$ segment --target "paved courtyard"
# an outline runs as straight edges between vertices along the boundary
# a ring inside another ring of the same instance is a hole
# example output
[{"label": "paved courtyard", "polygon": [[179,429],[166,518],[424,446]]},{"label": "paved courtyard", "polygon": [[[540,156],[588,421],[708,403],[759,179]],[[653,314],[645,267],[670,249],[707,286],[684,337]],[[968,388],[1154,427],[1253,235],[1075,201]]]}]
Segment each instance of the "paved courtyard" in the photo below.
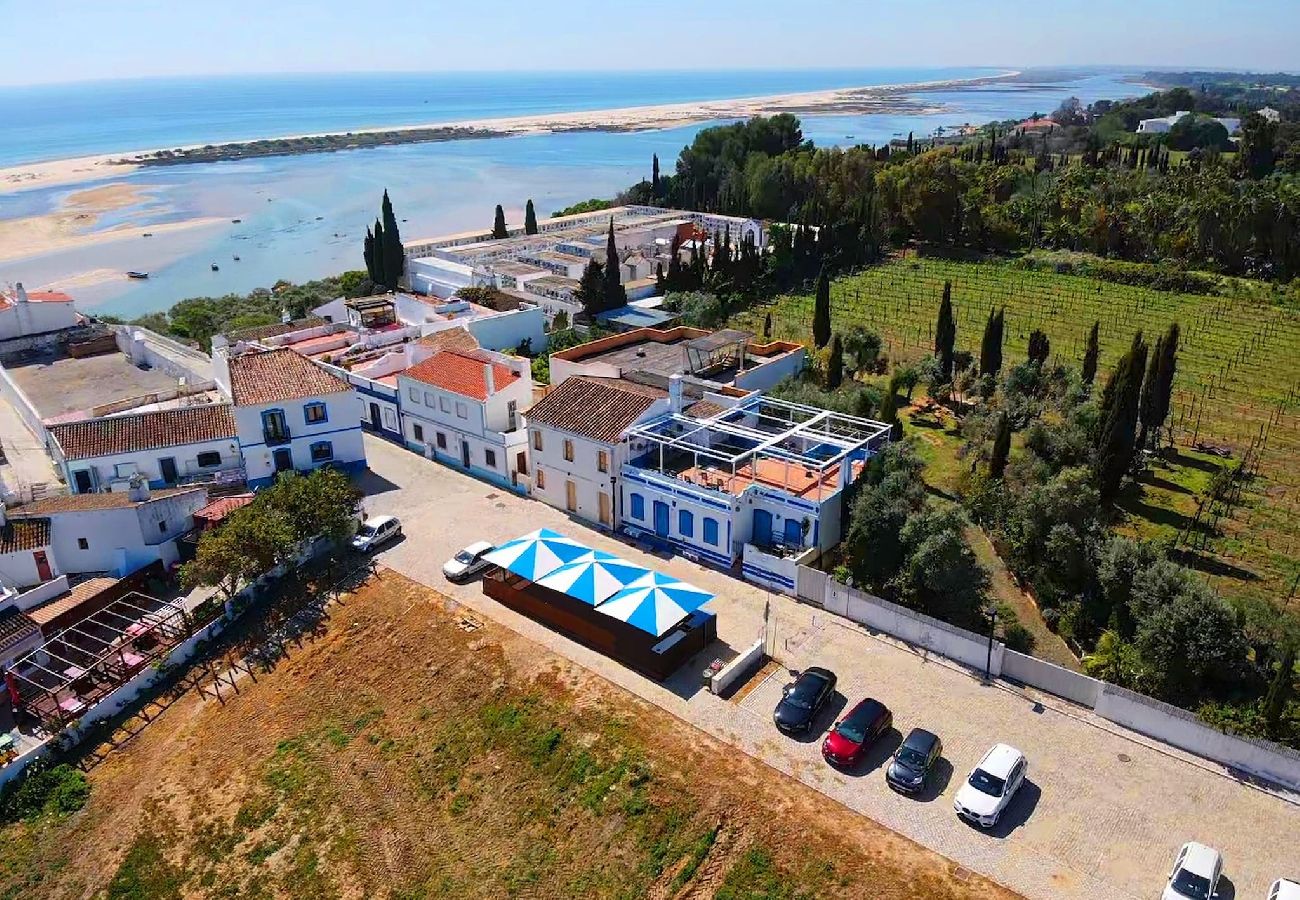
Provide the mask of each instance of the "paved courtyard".
[{"label": "paved courtyard", "polygon": [[[1094,719],[1087,711],[1001,685],[987,686],[949,662],[926,656],[837,617],[676,557],[653,555],[569,519],[564,513],[426,460],[386,442],[366,436],[371,473],[364,477],[368,511],[400,515],[406,538],[381,553],[381,562],[540,642],[691,723],[741,748],[866,816],[1032,898],[1133,898],[1157,896],[1179,845],[1195,838],[1224,852],[1226,879],[1219,898],[1263,898],[1273,878],[1300,877],[1300,806],[1229,779],[1211,765]],[[666,685],[659,685],[489,600],[476,582],[459,587],[442,579],[441,563],[473,539],[500,542],[539,527],[554,527],[578,540],[686,579],[717,594],[712,604],[724,650],[739,651],[763,633],[764,607],[770,604],[768,647],[783,666],[796,670],[812,664],[827,666],[839,675],[839,693],[821,719],[817,738],[800,741],[781,736],[771,724],[771,710],[788,674],[777,670],[738,701],[722,700],[701,689],[699,671],[719,650],[707,651]],[[1024,750],[1030,762],[1029,779],[1005,819],[989,834],[957,821],[950,804],[958,786],[986,749],[1001,740]],[[855,773],[834,772],[820,758],[820,736],[845,706],[870,694],[893,709],[895,729]],[[920,725],[941,735],[945,750],[936,786],[917,800],[896,795],[884,784],[882,764],[909,728]]]}]

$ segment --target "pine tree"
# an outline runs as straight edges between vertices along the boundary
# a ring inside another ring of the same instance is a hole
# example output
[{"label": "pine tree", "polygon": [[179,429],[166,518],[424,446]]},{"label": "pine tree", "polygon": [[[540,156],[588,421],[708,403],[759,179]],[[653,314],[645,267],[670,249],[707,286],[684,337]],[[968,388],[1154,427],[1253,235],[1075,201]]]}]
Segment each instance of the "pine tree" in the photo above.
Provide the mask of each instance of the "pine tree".
[{"label": "pine tree", "polygon": [[837,390],[843,383],[844,358],[842,341],[840,335],[836,332],[831,341],[827,362],[826,385],[827,390]]},{"label": "pine tree", "polygon": [[1083,381],[1088,384],[1092,384],[1096,374],[1099,354],[1099,321],[1095,321],[1090,331],[1081,369],[1081,376]]},{"label": "pine tree", "polygon": [[381,203],[381,213],[383,224],[383,245],[385,266],[383,284],[390,289],[395,290],[399,287],[399,280],[405,271],[405,255],[398,226],[386,188]]},{"label": "pine tree", "polygon": [[653,154],[652,163],[651,197],[655,199],[659,198],[661,194],[660,166],[657,154]]},{"label": "pine tree", "polygon": [[980,363],[980,375],[997,375],[1002,365],[1002,349],[1005,308],[1000,309],[995,312],[991,307],[981,346]]},{"label": "pine tree", "polygon": [[375,245],[372,227],[367,226],[367,231],[363,246],[363,255],[368,276],[371,282],[377,282],[375,267]]},{"label": "pine tree", "polygon": [[374,250],[373,255],[375,271],[373,281],[378,285],[388,285],[386,266],[386,243],[383,232],[383,227],[379,219],[376,219],[373,229],[374,240],[373,245]]},{"label": "pine tree", "polygon": [[831,324],[829,278],[824,267],[820,272],[817,279],[812,328],[814,345],[818,349],[824,347],[831,339]]},{"label": "pine tree", "polygon": [[494,239],[503,239],[508,237],[508,230],[506,225],[503,207],[498,204],[495,209],[495,213],[494,224],[492,234]]},{"label": "pine tree", "polygon": [[953,374],[954,356],[954,349],[956,329],[951,298],[951,281],[945,281],[934,333],[934,352],[939,362],[943,380],[950,380]]},{"label": "pine tree", "polygon": [[1118,493],[1124,476],[1131,466],[1136,446],[1136,436],[1142,380],[1147,358],[1147,347],[1139,330],[1135,335],[1129,350],[1122,356],[1104,388],[1099,416],[1094,471],[1099,492],[1104,501],[1113,500]]},{"label": "pine tree", "polygon": [[604,310],[604,284],[605,276],[601,265],[594,257],[589,260],[580,280],[579,286],[573,297],[582,305],[584,313],[591,319]]},{"label": "pine tree", "polygon": [[1002,478],[1008,461],[1011,439],[1011,426],[1009,418],[1003,411],[998,417],[989,465],[989,476],[996,480]]},{"label": "pine tree", "polygon": [[531,198],[527,200],[525,214],[525,234],[530,235],[535,235],[539,232],[533,200]]},{"label": "pine tree", "polygon": [[1050,342],[1045,333],[1035,328],[1029,337],[1027,353],[1029,360],[1037,362],[1040,366],[1044,365],[1050,353]]},{"label": "pine tree", "polygon": [[609,310],[616,309],[626,305],[627,301],[626,291],[621,282],[621,262],[616,245],[613,218],[610,217],[606,251],[606,260],[604,272],[604,309]]}]

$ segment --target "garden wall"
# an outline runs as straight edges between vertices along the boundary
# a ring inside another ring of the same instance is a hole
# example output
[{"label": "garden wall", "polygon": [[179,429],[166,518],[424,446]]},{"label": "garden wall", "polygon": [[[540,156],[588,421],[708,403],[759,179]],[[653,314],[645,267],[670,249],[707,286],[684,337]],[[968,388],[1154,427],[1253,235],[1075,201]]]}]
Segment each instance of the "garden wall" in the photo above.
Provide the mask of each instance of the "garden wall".
[{"label": "garden wall", "polygon": [[757,667],[765,657],[765,639],[760,637],[733,660],[712,676],[710,689],[713,694],[720,695],[733,686]]},{"label": "garden wall", "polygon": [[1090,708],[1096,705],[1104,682],[1007,648],[1002,657],[1002,676],[1025,684],[1034,686],[1060,697]]}]

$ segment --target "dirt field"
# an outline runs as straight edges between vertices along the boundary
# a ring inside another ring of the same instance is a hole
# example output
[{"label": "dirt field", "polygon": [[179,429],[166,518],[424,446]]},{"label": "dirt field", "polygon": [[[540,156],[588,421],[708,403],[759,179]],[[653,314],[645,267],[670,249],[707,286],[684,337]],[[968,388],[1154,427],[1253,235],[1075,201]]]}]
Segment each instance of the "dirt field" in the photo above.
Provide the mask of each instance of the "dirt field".
[{"label": "dirt field", "polygon": [[0,835],[0,896],[219,897],[501,897],[808,898],[843,892],[878,898],[1002,898],[1014,895],[813,792],[510,631],[465,620],[467,613],[436,593],[387,571],[330,609],[324,629],[254,681],[245,675],[224,706],[191,690],[91,771],[92,798],[84,810],[63,821],[9,826]]}]

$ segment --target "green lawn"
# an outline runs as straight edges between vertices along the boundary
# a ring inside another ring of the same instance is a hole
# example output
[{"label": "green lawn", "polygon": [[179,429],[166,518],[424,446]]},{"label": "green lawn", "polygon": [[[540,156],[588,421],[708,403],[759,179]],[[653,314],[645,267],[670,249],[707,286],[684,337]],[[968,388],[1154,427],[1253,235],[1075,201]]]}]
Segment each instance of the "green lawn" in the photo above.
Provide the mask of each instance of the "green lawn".
[{"label": "green lawn", "polygon": [[[1221,517],[1204,547],[1186,561],[1207,572],[1227,595],[1284,599],[1297,572],[1297,490],[1300,486],[1300,420],[1296,419],[1300,396],[1300,315],[1280,304],[1268,284],[1236,281],[1224,297],[1183,294],[1043,271],[1032,271],[1004,262],[966,262],[912,258],[887,262],[832,284],[832,326],[839,332],[860,324],[880,334],[891,362],[918,360],[931,351],[933,325],[945,281],[950,281],[958,326],[957,347],[976,354],[990,308],[1006,307],[1005,366],[1024,360],[1030,331],[1041,328],[1051,340],[1053,357],[1074,366],[1081,360],[1090,327],[1100,321],[1100,380],[1127,347],[1135,331],[1142,328],[1151,343],[1174,320],[1180,324],[1182,335],[1171,423],[1181,456],[1168,467],[1153,472],[1139,495],[1125,498],[1126,530],[1152,537],[1189,536],[1188,528],[1220,457],[1191,451],[1196,444],[1231,450],[1231,466],[1254,445],[1258,456],[1258,472],[1230,517]],[[738,315],[731,324],[761,333],[765,313],[773,314],[773,337],[808,342],[814,301],[811,293],[787,295]],[[933,485],[947,489],[954,474],[950,427],[911,428],[923,437]]]}]

